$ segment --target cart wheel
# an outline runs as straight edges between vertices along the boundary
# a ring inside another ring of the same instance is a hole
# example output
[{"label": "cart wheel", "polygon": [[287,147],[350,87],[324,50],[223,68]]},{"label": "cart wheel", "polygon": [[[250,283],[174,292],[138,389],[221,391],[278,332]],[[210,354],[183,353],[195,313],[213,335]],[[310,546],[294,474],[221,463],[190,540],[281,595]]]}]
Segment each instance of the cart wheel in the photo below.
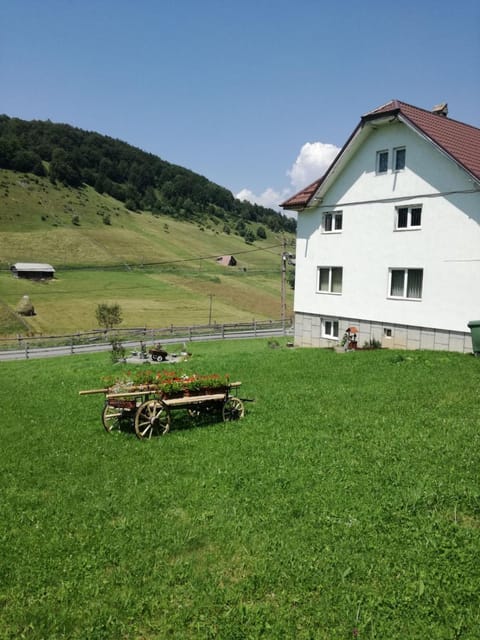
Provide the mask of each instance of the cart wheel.
[{"label": "cart wheel", "polygon": [[151,354],[152,361],[156,362],[157,360],[157,355],[155,354]]},{"label": "cart wheel", "polygon": [[232,396],[226,400],[223,406],[222,413],[224,421],[230,421],[239,419],[243,417],[245,412],[243,403],[239,398]]},{"label": "cart wheel", "polygon": [[141,404],[137,411],[135,418],[135,431],[138,438],[143,439],[149,439],[154,435],[162,435],[168,432],[170,427],[170,416],[168,408],[159,400],[148,400]]},{"label": "cart wheel", "polygon": [[106,431],[110,433],[116,431],[121,431],[121,419],[123,415],[122,409],[105,404],[102,414],[102,419],[103,425]]}]

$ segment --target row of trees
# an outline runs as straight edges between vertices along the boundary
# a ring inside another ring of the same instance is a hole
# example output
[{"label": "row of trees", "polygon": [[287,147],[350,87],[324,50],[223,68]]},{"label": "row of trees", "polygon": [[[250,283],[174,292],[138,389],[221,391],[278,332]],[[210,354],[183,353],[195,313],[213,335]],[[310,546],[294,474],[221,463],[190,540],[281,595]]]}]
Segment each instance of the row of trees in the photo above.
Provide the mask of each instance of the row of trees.
[{"label": "row of trees", "polygon": [[0,168],[33,173],[40,176],[48,175],[52,182],[59,182],[76,188],[84,184],[92,185],[99,193],[105,193],[123,202],[130,210],[144,210],[193,220],[207,215],[232,221],[257,222],[275,232],[283,231],[294,233],[296,229],[296,221],[271,209],[236,199],[230,191],[187,169],[170,163],[119,140],[93,132],[89,132],[64,124],[58,124],[47,121],[27,121],[0,115]]}]

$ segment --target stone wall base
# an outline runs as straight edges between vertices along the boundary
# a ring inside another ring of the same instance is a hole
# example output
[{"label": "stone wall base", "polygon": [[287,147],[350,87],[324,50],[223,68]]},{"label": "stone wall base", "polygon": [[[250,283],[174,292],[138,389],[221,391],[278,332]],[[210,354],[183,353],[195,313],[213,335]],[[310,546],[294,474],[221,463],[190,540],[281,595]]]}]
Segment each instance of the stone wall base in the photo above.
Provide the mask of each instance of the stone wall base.
[{"label": "stone wall base", "polygon": [[[347,328],[354,325],[359,331],[357,337],[358,346],[362,347],[364,343],[373,340],[379,341],[383,348],[402,349],[416,349],[450,351],[468,353],[473,352],[470,332],[459,332],[405,325],[379,322],[355,318],[336,318],[296,312],[295,317],[295,345],[305,347],[317,347],[330,348],[338,346]],[[324,322],[329,320],[339,320],[339,339],[327,338],[322,334]]]}]

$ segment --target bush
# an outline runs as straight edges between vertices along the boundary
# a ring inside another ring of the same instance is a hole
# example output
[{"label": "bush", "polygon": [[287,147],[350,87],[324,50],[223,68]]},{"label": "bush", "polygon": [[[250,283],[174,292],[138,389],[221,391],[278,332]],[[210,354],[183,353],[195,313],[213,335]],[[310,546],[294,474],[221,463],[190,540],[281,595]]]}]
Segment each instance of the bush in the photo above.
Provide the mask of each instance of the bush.
[{"label": "bush", "polygon": [[111,349],[111,359],[113,363],[124,362],[125,360],[126,351],[122,343],[117,339],[113,339],[111,342],[112,351]]}]

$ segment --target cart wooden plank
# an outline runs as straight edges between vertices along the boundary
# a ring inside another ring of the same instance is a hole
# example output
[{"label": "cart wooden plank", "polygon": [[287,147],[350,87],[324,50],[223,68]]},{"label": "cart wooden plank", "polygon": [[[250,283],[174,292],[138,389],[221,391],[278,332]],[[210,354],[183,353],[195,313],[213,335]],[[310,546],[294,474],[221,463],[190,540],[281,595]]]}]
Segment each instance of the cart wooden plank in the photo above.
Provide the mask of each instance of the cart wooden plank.
[{"label": "cart wooden plank", "polygon": [[223,393],[203,395],[193,396],[184,396],[177,398],[162,398],[161,400],[167,407],[172,408],[179,407],[183,405],[201,404],[202,403],[217,401],[224,401],[227,393]]}]

